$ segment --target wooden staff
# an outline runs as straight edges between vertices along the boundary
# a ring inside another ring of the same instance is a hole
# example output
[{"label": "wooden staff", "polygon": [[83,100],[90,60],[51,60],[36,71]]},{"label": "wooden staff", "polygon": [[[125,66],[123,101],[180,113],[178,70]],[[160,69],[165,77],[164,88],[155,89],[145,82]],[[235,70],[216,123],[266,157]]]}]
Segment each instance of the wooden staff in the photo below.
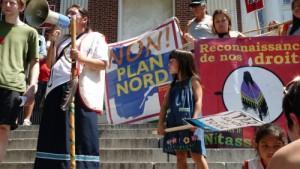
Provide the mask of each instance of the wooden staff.
[{"label": "wooden staff", "polygon": [[[187,124],[185,125],[175,127],[167,128],[164,130],[166,133],[178,131],[182,131],[183,130],[195,128],[196,127],[190,124]],[[154,130],[153,129],[152,134],[158,134],[157,131],[158,130]]]},{"label": "wooden staff", "polygon": [[242,33],[245,34],[253,32],[262,30],[270,28],[279,26],[291,23],[292,22],[290,19],[289,21],[285,21],[285,22],[273,25],[267,26],[262,28],[246,31]]},{"label": "wooden staff", "polygon": [[[76,169],[76,163],[75,140],[75,110],[74,95],[71,99],[73,100],[69,106],[69,132],[70,150],[70,169]],[[71,47],[72,49],[76,49],[76,16],[72,16],[71,21]],[[74,81],[77,77],[76,63],[76,59],[72,59],[71,74],[71,81]],[[76,86],[71,86],[74,87]],[[73,56],[72,58],[74,58]],[[75,85],[77,85],[76,83]]]}]

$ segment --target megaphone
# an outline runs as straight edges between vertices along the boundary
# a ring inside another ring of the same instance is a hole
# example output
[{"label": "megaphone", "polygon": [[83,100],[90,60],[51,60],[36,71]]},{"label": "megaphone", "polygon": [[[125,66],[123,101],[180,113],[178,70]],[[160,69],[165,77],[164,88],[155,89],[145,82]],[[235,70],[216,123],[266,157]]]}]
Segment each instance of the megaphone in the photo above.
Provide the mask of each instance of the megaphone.
[{"label": "megaphone", "polygon": [[49,6],[47,0],[31,0],[26,7],[24,15],[28,24],[34,27],[36,27],[41,25],[44,23],[48,23],[52,24],[57,25],[62,28],[66,28],[68,27],[70,23],[70,19],[66,16],[55,12],[49,9]]}]

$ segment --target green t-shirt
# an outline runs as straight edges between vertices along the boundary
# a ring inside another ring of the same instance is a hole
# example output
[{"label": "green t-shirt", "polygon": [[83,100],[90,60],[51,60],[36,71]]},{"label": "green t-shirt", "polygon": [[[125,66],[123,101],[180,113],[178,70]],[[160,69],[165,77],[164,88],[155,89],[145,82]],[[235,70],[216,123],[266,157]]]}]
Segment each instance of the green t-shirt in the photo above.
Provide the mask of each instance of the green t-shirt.
[{"label": "green t-shirt", "polygon": [[33,28],[25,24],[19,25],[14,25],[7,23],[4,21],[0,21],[0,87],[15,91],[24,92],[26,88],[25,72],[29,64],[32,59],[37,59],[37,61],[39,57],[38,52],[38,36],[37,31]]}]

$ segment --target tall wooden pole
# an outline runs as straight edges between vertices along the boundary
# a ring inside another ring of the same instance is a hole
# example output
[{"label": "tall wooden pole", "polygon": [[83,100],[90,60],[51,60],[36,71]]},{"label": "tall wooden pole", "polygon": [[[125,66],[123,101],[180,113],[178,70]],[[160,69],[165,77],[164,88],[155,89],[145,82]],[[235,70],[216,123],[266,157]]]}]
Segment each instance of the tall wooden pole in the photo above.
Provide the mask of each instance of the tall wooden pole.
[{"label": "tall wooden pole", "polygon": [[[72,101],[69,108],[69,130],[70,150],[70,169],[76,169],[76,163],[75,140],[75,108],[74,97],[73,95]],[[71,21],[71,47],[72,49],[76,49],[76,16],[72,16]],[[71,76],[71,81],[72,81],[77,78],[76,61],[75,59],[72,59]]]},{"label": "tall wooden pole", "polygon": [[256,10],[255,13],[255,17],[257,29],[258,36],[259,35],[261,34],[260,28],[260,25],[258,13],[258,10]]}]

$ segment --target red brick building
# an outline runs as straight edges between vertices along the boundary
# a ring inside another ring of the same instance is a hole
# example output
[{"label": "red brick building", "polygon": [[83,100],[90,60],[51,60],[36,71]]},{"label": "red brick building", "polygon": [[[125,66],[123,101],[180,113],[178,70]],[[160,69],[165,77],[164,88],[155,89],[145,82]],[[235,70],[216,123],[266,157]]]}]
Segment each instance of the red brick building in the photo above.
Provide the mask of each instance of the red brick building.
[{"label": "red brick building", "polygon": [[[116,42],[117,40],[118,24],[118,0],[109,0],[111,1],[103,0],[89,0],[88,9],[89,7],[89,12],[91,19],[91,26],[93,29],[101,32],[107,36],[109,42]],[[176,0],[175,3],[175,14],[177,18],[181,21],[181,26],[182,26],[186,25],[187,21],[192,18],[192,14],[188,6],[190,2],[190,0]]]},{"label": "red brick building", "polygon": [[[106,35],[107,38],[109,43],[114,42],[116,42],[118,38],[118,24],[119,0],[89,0],[88,3],[88,8],[91,21],[91,27],[96,31],[98,31]],[[186,24],[188,20],[192,18],[192,14],[190,8],[189,9],[189,4],[191,0],[174,0],[175,6],[174,4],[174,9],[175,15],[180,21],[181,27],[183,28]],[[60,7],[60,0],[48,0],[49,4],[54,5],[56,5],[56,11],[59,11]],[[239,14],[239,8],[240,0],[236,0],[237,4],[237,11]],[[240,23],[239,25],[238,23],[239,27],[240,29]],[[240,20],[240,18],[237,19]]]},{"label": "red brick building", "polygon": [[[118,39],[118,22],[120,18],[118,18],[120,8],[119,7],[120,0],[88,0],[88,9],[90,17],[91,22],[90,23],[93,30],[98,31],[102,33],[106,36],[109,43],[116,42]],[[191,0],[173,0],[174,5],[173,10],[174,15],[180,20],[180,24],[182,28],[184,28],[188,20],[192,18],[192,14],[190,9],[189,4]],[[241,32],[241,18],[240,0],[235,0],[236,1],[237,27]],[[61,0],[47,0],[50,5],[55,5],[55,11],[60,12]]]},{"label": "red brick building", "polygon": [[[118,0],[109,0],[111,1],[103,0],[89,0],[88,6],[90,14],[91,20],[91,25],[93,29],[101,32],[107,36],[109,42],[115,42],[117,41],[118,23]],[[180,22],[182,29],[186,25],[188,20],[192,19],[192,14],[190,8],[189,9],[189,4],[191,0],[174,0],[175,4],[175,15],[180,21]],[[237,5],[237,14],[238,26],[238,30],[241,30],[240,0],[236,0]]]}]

